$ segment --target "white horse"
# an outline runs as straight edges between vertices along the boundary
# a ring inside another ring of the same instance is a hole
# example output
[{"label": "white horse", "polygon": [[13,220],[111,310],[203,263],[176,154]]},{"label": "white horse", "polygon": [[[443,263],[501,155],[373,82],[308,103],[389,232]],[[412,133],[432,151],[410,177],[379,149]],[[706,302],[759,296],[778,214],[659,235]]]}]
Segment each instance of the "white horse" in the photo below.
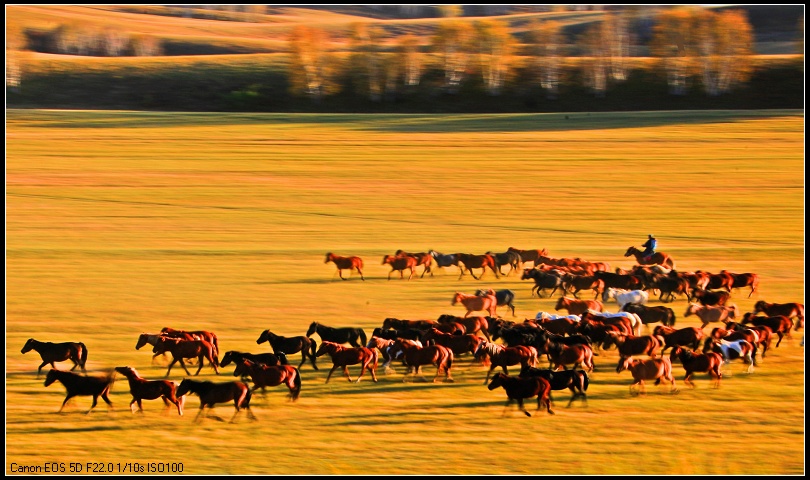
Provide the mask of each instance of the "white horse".
[{"label": "white horse", "polygon": [[602,296],[605,303],[612,298],[616,299],[619,309],[622,310],[624,306],[629,303],[633,303],[642,305],[646,304],[649,298],[649,294],[643,290],[626,290],[607,287],[604,291]]},{"label": "white horse", "polygon": [[589,310],[589,313],[596,316],[601,316],[607,318],[623,317],[630,320],[632,329],[635,336],[640,336],[641,325],[643,324],[641,319],[639,315],[634,313],[628,312],[619,312],[615,313],[605,312],[600,312],[592,310]]},{"label": "white horse", "polygon": [[562,315],[554,314],[542,311],[536,314],[535,319],[540,320],[550,320],[567,319],[572,320],[578,322],[582,319],[579,315],[568,314],[570,315]]}]

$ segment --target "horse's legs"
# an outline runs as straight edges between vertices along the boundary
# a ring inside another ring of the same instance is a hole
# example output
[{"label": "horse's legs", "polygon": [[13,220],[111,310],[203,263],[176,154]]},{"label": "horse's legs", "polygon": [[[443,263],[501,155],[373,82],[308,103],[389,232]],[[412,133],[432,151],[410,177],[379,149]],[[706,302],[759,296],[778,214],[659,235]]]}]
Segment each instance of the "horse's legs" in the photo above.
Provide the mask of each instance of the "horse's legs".
[{"label": "horse's legs", "polygon": [[[205,354],[200,354],[198,358],[198,364],[199,364],[197,372],[196,371],[195,376],[199,375],[200,372],[204,364],[205,356]],[[181,364],[183,364],[185,369],[185,365],[182,362],[182,358],[181,360]]]},{"label": "horse's legs", "polygon": [[68,393],[62,404],[61,408],[59,409],[58,413],[61,413],[66,404],[69,400],[75,396],[75,394]]},{"label": "horse's legs", "polygon": [[696,385],[691,380],[691,378],[693,374],[693,372],[689,371],[687,371],[685,376],[683,380],[685,384],[692,388],[696,388]]},{"label": "horse's legs", "polygon": [[[344,365],[343,367],[343,371],[345,378],[346,376],[351,384],[352,380],[349,372],[348,365]],[[361,370],[361,376],[362,374],[362,368]],[[358,383],[359,381],[359,376],[358,378]]]},{"label": "horse's legs", "polygon": [[108,396],[110,391],[106,390],[101,393],[101,395],[102,399],[106,402],[108,406],[112,408],[113,405],[111,401]]},{"label": "horse's legs", "polygon": [[526,409],[524,405],[523,400],[523,399],[519,397],[515,400],[517,400],[520,411],[521,409],[525,414],[526,416],[531,417],[531,415]]},{"label": "horse's legs", "polygon": [[[373,367],[372,362],[368,362],[370,363],[366,366],[366,368],[372,377],[372,380],[376,383],[378,380],[376,374],[376,368]],[[359,383],[359,379],[358,377],[358,381]]]},{"label": "horse's legs", "polygon": [[195,423],[200,420],[200,416],[203,414],[205,406],[205,404],[201,402],[200,408],[198,414],[195,418]]},{"label": "horse's legs", "polygon": [[51,364],[52,368],[55,368],[53,362],[44,361],[39,367],[38,369],[37,378],[39,378],[41,374],[41,369],[49,363]]},{"label": "horse's legs", "polygon": [[347,278],[344,278],[342,274],[342,270],[340,269],[338,269],[338,273],[341,279],[343,280],[347,280]]}]

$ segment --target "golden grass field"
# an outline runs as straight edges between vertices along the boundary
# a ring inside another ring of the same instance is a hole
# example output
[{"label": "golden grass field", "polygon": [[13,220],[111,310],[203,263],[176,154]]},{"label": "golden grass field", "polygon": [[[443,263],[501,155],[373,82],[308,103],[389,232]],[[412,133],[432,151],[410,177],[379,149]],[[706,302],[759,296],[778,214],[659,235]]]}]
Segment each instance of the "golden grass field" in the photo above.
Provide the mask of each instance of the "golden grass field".
[{"label": "golden grass field", "polygon": [[[216,331],[222,350],[271,351],[254,342],[264,328],[286,336],[303,335],[310,322],[365,328],[367,335],[387,317],[425,319],[465,312],[449,303],[455,291],[470,293],[483,286],[516,291],[517,321],[552,309],[556,298],[531,298],[531,283],[516,276],[459,279],[455,267],[426,278],[385,280],[389,270],[380,259],[395,250],[485,253],[517,248],[547,248],[553,257],[579,257],[624,268],[634,265],[623,253],[653,233],[681,270],[756,272],[762,277],[760,291],[751,298],[736,290],[731,299],[746,313],[757,300],[804,303],[804,111],[733,111],[478,115],[315,115],[6,110],[6,474],[52,462],[69,464],[105,463],[116,472],[128,463],[182,462],[182,474],[282,474],[749,475],[804,475],[805,398],[803,330],[773,349],[749,376],[740,362],[728,365],[721,389],[713,389],[706,374],[696,376],[696,390],[683,385],[683,368],[676,363],[677,396],[649,384],[646,398],[629,395],[630,373],[615,373],[616,350],[598,355],[585,406],[578,402],[567,408],[568,394],[555,392],[554,417],[541,412],[528,419],[513,407],[505,412],[506,393],[484,387],[485,368],[459,356],[453,367],[454,383],[403,382],[403,370],[353,385],[336,375],[324,385],[330,361],[320,357],[318,372],[308,363],[302,367],[303,389],[298,403],[288,403],[283,386],[253,397],[254,423],[242,416],[233,425],[210,418],[194,424],[199,399],[188,397],[185,416],[163,412],[162,401],[145,401],[143,415],[130,414],[127,381],[119,376],[113,388],[111,412],[103,402],[88,416],[89,398],[79,397],[57,415],[65,389],[36,379],[37,353],[20,354],[26,339],[85,342],[91,374],[129,364],[150,380],[165,376],[166,364],[150,365],[151,351],[134,349],[139,334],[167,327]],[[364,258],[366,280],[341,281],[323,256],[327,251]],[[694,317],[684,318],[686,299],[673,302],[678,327],[701,325]],[[217,376],[206,366],[199,377],[217,381],[232,379],[232,366]],[[234,412],[232,404],[214,410],[227,421]],[[169,378],[179,382],[186,374],[176,366]]]}]

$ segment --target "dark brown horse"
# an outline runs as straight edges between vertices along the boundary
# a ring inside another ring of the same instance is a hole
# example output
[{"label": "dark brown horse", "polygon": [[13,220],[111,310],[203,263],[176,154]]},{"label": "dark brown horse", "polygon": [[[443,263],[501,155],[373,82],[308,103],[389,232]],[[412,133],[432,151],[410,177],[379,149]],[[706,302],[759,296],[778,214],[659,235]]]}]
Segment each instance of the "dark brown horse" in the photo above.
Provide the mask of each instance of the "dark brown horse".
[{"label": "dark brown horse", "polygon": [[162,398],[167,408],[174,404],[180,416],[184,415],[182,409],[184,402],[184,397],[176,398],[176,391],[177,386],[174,382],[167,380],[148,380],[140,376],[138,372],[133,368],[128,366],[115,367],[115,372],[120,373],[128,379],[131,394],[133,398],[130,404],[130,410],[132,410],[132,405],[137,402],[138,412],[143,413],[142,399],[151,400]]},{"label": "dark brown horse", "polygon": [[179,361],[181,365],[188,375],[191,375],[185,364],[184,359],[189,358],[197,358],[199,366],[195,376],[199,374],[204,364],[204,360],[208,360],[210,364],[214,369],[217,374],[219,374],[219,363],[216,352],[216,348],[210,343],[204,340],[184,340],[175,338],[161,337],[157,342],[153,349],[153,353],[157,354],[161,354],[165,352],[170,352],[173,358],[168,367],[166,377],[168,377],[173,366]]},{"label": "dark brown horse", "polygon": [[479,316],[461,317],[447,314],[443,314],[438,317],[437,321],[439,324],[452,323],[459,323],[463,325],[466,334],[476,334],[480,333],[484,335],[487,340],[491,340],[489,332],[489,322],[488,318],[494,318],[492,317]]},{"label": "dark brown horse", "polygon": [[527,249],[529,250],[518,249],[514,247],[508,247],[507,252],[514,252],[519,254],[521,262],[532,262],[535,267],[539,265],[538,259],[542,257],[547,257],[549,253],[547,249]]},{"label": "dark brown horse", "polygon": [[742,325],[765,326],[769,328],[773,334],[777,334],[778,338],[776,345],[778,348],[784,336],[785,337],[791,338],[790,333],[794,325],[792,319],[787,316],[782,315],[772,316],[759,316],[751,312],[744,314],[742,321]]},{"label": "dark brown horse", "polygon": [[366,369],[371,376],[373,381],[378,382],[376,372],[378,364],[378,355],[377,350],[365,347],[347,347],[334,342],[322,341],[318,350],[315,356],[320,356],[327,354],[332,358],[333,366],[328,375],[325,383],[328,383],[333,372],[338,368],[342,368],[345,377],[352,383],[352,380],[348,370],[348,365],[360,365],[360,372],[355,383],[359,383]]},{"label": "dark brown horse", "polygon": [[362,272],[363,264],[363,260],[357,256],[351,256],[347,257],[336,255],[330,252],[326,254],[325,263],[333,262],[337,268],[337,272],[342,280],[348,280],[348,278],[344,278],[342,274],[342,270],[349,270],[350,275],[352,270],[357,270],[361,277],[361,280],[365,280]]},{"label": "dark brown horse", "polygon": [[[453,352],[449,348],[439,345],[435,345],[420,347],[414,344],[410,341],[396,340],[390,348],[389,353],[392,359],[402,359],[405,364],[408,368],[408,374],[412,371],[417,375],[421,366],[426,365],[433,365],[437,367],[436,374],[433,379],[435,383],[442,371],[445,373],[445,381],[450,382],[454,381],[451,376],[451,369],[454,358]],[[407,377],[407,373],[403,378],[403,383]]]},{"label": "dark brown horse", "polygon": [[45,365],[50,364],[52,368],[56,368],[54,363],[70,360],[75,364],[71,369],[72,372],[78,366],[86,373],[85,367],[88,355],[87,347],[82,342],[67,342],[61,343],[41,342],[29,337],[21,350],[22,355],[34,349],[41,356],[42,362],[38,367],[37,378],[39,378],[42,369]]},{"label": "dark brown horse", "polygon": [[349,344],[354,347],[363,347],[367,342],[367,338],[363,329],[358,327],[330,327],[317,322],[312,322],[305,335],[309,337],[315,333],[319,335],[322,341],[328,341],[340,344]]},{"label": "dark brown horse", "polygon": [[160,333],[171,337],[183,339],[204,340],[212,344],[216,348],[215,355],[219,356],[219,347],[217,335],[210,331],[201,330],[191,331],[174,329],[169,327],[163,327]]},{"label": "dark brown horse", "polygon": [[[220,367],[225,367],[231,363],[235,363],[243,359],[247,359],[253,362],[271,366],[276,365],[288,365],[289,363],[286,356],[283,352],[275,353],[266,353],[256,354],[234,351],[226,351],[220,363]],[[243,382],[247,381],[247,377],[243,375],[242,380]]]},{"label": "dark brown horse", "polygon": [[47,373],[44,385],[47,387],[56,381],[60,381],[67,390],[67,394],[58,412],[62,412],[66,403],[72,398],[76,396],[93,396],[93,401],[90,409],[87,413],[89,414],[97,405],[99,395],[112,409],[112,403],[108,396],[114,381],[114,373],[104,376],[86,376],[66,371],[62,371],[54,368]]},{"label": "dark brown horse", "polygon": [[490,255],[478,255],[461,253],[457,253],[456,257],[462,265],[459,265],[461,272],[459,279],[464,275],[464,270],[468,271],[473,278],[478,280],[480,277],[475,276],[472,269],[482,269],[481,277],[482,277],[488,268],[494,272],[496,278],[500,278],[499,274],[496,267],[494,258]]},{"label": "dark brown horse", "polygon": [[461,355],[467,353],[475,354],[476,350],[485,339],[477,335],[471,334],[456,335],[445,333],[434,328],[429,330],[423,335],[421,340],[425,345],[429,345],[433,343],[446,347],[452,350],[455,356]]},{"label": "dark brown horse", "polygon": [[286,337],[275,334],[269,330],[264,330],[260,335],[256,342],[258,344],[268,342],[275,353],[282,352],[288,355],[295,353],[301,352],[302,356],[302,360],[298,367],[301,368],[308,357],[314,369],[318,370],[315,358],[315,353],[317,349],[317,344],[314,340],[306,336],[300,336]]},{"label": "dark brown horse", "polygon": [[486,384],[489,380],[490,376],[495,369],[499,367],[502,369],[504,374],[508,375],[508,366],[521,365],[521,367],[526,366],[536,367],[538,355],[537,349],[530,346],[520,345],[508,347],[492,342],[483,341],[478,347],[474,355],[476,359],[480,359],[485,355],[489,356],[490,366],[483,383]]},{"label": "dark brown horse", "polygon": [[658,325],[653,331],[653,335],[662,337],[664,340],[664,344],[661,350],[662,355],[667,348],[684,347],[688,347],[694,351],[700,349],[700,341],[705,337],[702,329],[695,327],[687,327],[679,329],[673,327]]},{"label": "dark brown horse", "polygon": [[254,384],[253,391],[259,388],[263,390],[267,387],[271,387],[285,384],[289,390],[289,397],[291,401],[295,401],[299,398],[302,384],[300,372],[296,367],[288,365],[279,365],[271,366],[258,364],[246,359],[236,362],[236,368],[234,372],[234,376],[249,376],[252,380]]},{"label": "dark brown horse", "polygon": [[777,316],[781,315],[797,319],[795,327],[795,331],[803,327],[804,323],[804,305],[800,303],[770,303],[760,300],[754,304],[754,313],[763,313],[768,316]]},{"label": "dark brown horse", "polygon": [[[160,337],[176,338],[180,338],[188,340],[194,340],[195,338],[189,334],[183,334],[183,336],[162,334],[153,334],[141,333],[135,347],[138,350],[147,345],[156,346]],[[162,353],[155,353],[152,358],[152,365],[154,361],[158,356],[163,355],[165,360],[167,351]]]},{"label": "dark brown horse", "polygon": [[744,273],[738,274],[726,271],[727,270],[721,270],[720,274],[726,274],[731,276],[733,280],[732,285],[733,290],[746,287],[750,287],[751,290],[747,298],[751,297],[753,293],[757,290],[759,282],[759,275],[755,273]]},{"label": "dark brown horse", "polygon": [[[540,369],[532,367],[525,367],[521,369],[520,377],[540,377],[548,380],[552,391],[568,389],[572,392],[572,396],[566,408],[570,407],[574,400],[579,396],[587,406],[587,397],[586,392],[589,385],[589,375],[583,370],[575,370],[553,371],[549,369]],[[552,397],[550,392],[548,400],[553,401]]]},{"label": "dark brown horse", "polygon": [[704,373],[708,373],[714,380],[714,387],[719,389],[722,376],[720,369],[723,363],[723,358],[720,354],[712,352],[704,353],[696,353],[680,347],[674,347],[671,352],[670,357],[670,362],[680,361],[686,372],[683,382],[695,389],[695,384],[690,380],[695,372]]},{"label": "dark brown horse", "polygon": [[[176,393],[177,397],[182,397],[190,392],[198,395],[200,399],[200,409],[198,414],[195,418],[195,422],[199,421],[206,407],[210,410],[215,407],[215,404],[233,401],[236,411],[230,422],[233,423],[238,415],[243,409],[247,410],[249,419],[254,420],[256,419],[250,408],[251,392],[248,386],[242,382],[234,381],[216,383],[208,381],[197,381],[189,379],[184,379],[177,388]],[[218,416],[214,418],[221,420]]]},{"label": "dark brown horse", "polygon": [[645,259],[644,252],[636,247],[630,246],[624,255],[625,257],[634,256],[638,265],[660,265],[670,269],[675,269],[675,263],[671,256],[662,252],[657,252],[653,254],[649,260]]},{"label": "dark brown horse", "polygon": [[549,414],[554,414],[550,407],[550,396],[551,388],[548,380],[541,377],[510,377],[509,375],[499,372],[494,376],[487,388],[491,391],[499,387],[503,387],[507,394],[508,400],[503,412],[504,417],[508,407],[516,400],[519,407],[527,416],[531,417],[531,415],[524,407],[523,400],[527,398],[537,397],[538,401],[538,411],[545,404]]}]

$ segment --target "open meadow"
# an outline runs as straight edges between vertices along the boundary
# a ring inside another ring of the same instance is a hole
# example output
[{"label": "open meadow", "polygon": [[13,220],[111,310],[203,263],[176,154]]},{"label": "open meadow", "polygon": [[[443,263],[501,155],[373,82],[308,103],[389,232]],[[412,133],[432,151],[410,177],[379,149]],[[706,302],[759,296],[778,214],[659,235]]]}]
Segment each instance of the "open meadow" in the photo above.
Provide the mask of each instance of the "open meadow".
[{"label": "open meadow", "polygon": [[[134,349],[138,336],[165,328],[215,331],[222,351],[270,352],[255,341],[265,328],[284,336],[304,335],[310,323],[362,327],[368,336],[386,318],[435,319],[442,314],[464,315],[464,307],[450,305],[454,292],[473,293],[477,288],[513,289],[517,316],[500,307],[497,314],[518,322],[554,308],[557,298],[531,297],[531,282],[514,273],[497,279],[489,271],[478,281],[452,267],[409,281],[389,276],[381,258],[398,250],[481,253],[546,247],[552,257],[579,257],[627,269],[636,263],[623,252],[654,234],[680,270],[760,274],[760,291],[733,290],[731,299],[745,313],[758,301],[805,303],[804,111],[717,111],[485,115],[318,115],[6,110],[6,475],[52,462],[93,474],[111,469],[117,473],[248,474],[271,475],[507,474],[524,475],[803,475],[805,471],[805,367],[802,329],[768,352],[749,375],[739,360],[725,367],[721,388],[715,390],[706,374],[697,374],[695,390],[683,384],[684,367],[673,364],[679,394],[649,384],[647,396],[630,396],[631,373],[616,373],[617,350],[601,351],[590,379],[587,406],[578,400],[567,409],[568,391],[554,392],[553,417],[527,401],[531,419],[506,404],[506,392],[485,387],[486,368],[461,355],[454,360],[453,383],[430,383],[435,367],[424,367],[427,383],[404,377],[404,368],[350,385],[337,371],[327,385],[329,357],[301,366],[301,399],[290,403],[285,386],[252,397],[253,422],[242,414],[232,425],[233,404],[221,404],[213,411],[227,422],[210,418],[194,423],[200,400],[189,394],[182,418],[156,400],[144,401],[144,415],[128,412],[131,397],[126,379],[118,375],[112,391],[113,411],[101,401],[89,416],[90,397],[77,397],[58,415],[66,390],[58,383],[45,388],[36,370],[41,361],[36,352],[20,353],[27,339],[83,342],[89,351],[88,372],[97,375],[128,364],[150,380],[164,377],[168,363],[151,362],[151,349]],[[363,257],[365,282],[355,273],[341,282],[333,264],[324,264],[325,252]],[[683,296],[672,303],[678,327],[702,325],[695,317],[683,318],[689,302]],[[215,381],[233,380],[231,365],[217,376],[206,364],[199,378]],[[179,382],[187,375],[176,365],[169,378]],[[614,300],[605,309],[619,311]]]}]

